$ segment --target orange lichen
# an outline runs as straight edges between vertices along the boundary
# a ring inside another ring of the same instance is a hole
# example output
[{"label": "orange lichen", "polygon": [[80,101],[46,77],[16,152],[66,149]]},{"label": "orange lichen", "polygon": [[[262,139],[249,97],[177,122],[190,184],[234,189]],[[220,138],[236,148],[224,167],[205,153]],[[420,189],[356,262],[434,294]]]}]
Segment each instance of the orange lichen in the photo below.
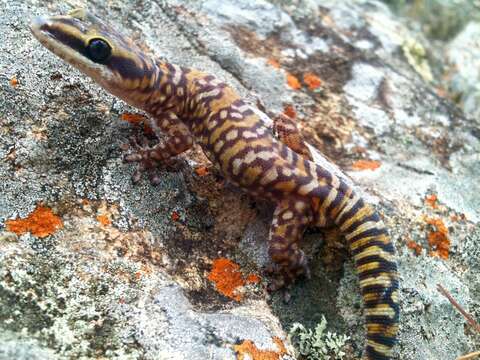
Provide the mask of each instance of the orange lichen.
[{"label": "orange lichen", "polygon": [[281,68],[280,67],[280,63],[275,59],[271,58],[267,60],[267,63],[273,67],[277,69]]},{"label": "orange lichen", "polygon": [[421,254],[422,248],[422,246],[415,242],[416,241],[410,240],[407,242],[407,246],[408,248],[413,250],[417,256]]},{"label": "orange lichen", "polygon": [[454,222],[466,221],[467,219],[465,214],[461,213],[462,214],[452,214],[450,215],[450,219],[453,223]]},{"label": "orange lichen", "polygon": [[171,219],[174,221],[178,221],[180,218],[180,214],[179,216],[178,212],[174,211],[171,214]]},{"label": "orange lichen", "polygon": [[359,154],[365,154],[367,151],[368,150],[364,147],[360,146],[355,146],[352,148],[352,152]]},{"label": "orange lichen", "polygon": [[328,14],[326,15],[321,16],[321,19],[322,25],[326,27],[327,28],[336,28],[336,24],[332,17]]},{"label": "orange lichen", "polygon": [[427,223],[432,226],[436,230],[429,232],[428,237],[428,241],[431,251],[430,255],[434,256],[438,256],[443,259],[448,259],[449,254],[450,242],[448,235],[448,230],[447,228],[441,219],[426,219]]},{"label": "orange lichen", "polygon": [[208,277],[209,280],[215,283],[217,290],[224,295],[237,301],[239,301],[242,299],[242,295],[238,291],[239,288],[245,285],[245,282],[242,275],[240,271],[240,266],[228,259],[224,258],[220,258],[215,260],[214,260],[212,269]]},{"label": "orange lichen", "polygon": [[153,135],[154,133],[153,129],[149,126],[148,122],[148,118],[144,115],[143,114],[131,113],[124,113],[121,115],[121,119],[135,125],[138,125],[143,124],[143,130],[146,135]]},{"label": "orange lichen", "polygon": [[139,280],[148,276],[152,273],[152,269],[144,264],[142,264],[141,267],[141,269],[135,272],[134,275],[137,281],[138,280]]},{"label": "orange lichen", "polygon": [[196,174],[199,176],[206,176],[208,173],[209,172],[207,167],[205,166],[200,166],[195,169]]},{"label": "orange lichen", "polygon": [[432,195],[427,195],[425,198],[425,203],[426,203],[434,209],[436,209],[438,206],[437,201],[438,199],[436,195],[434,194],[430,194]]},{"label": "orange lichen", "polygon": [[299,90],[301,88],[301,84],[299,80],[293,75],[289,73],[286,74],[287,79],[287,83],[291,88],[295,90]]},{"label": "orange lichen", "polygon": [[256,284],[260,282],[261,278],[254,274],[249,274],[245,278],[240,270],[240,266],[229,259],[223,258],[218,258],[213,261],[212,269],[208,276],[209,280],[215,283],[216,288],[221,294],[237,301],[242,301],[243,295],[241,292],[241,288],[247,284]]},{"label": "orange lichen", "polygon": [[35,210],[24,219],[8,220],[6,222],[6,229],[19,235],[29,232],[33,235],[42,238],[47,237],[63,227],[63,223],[60,217],[54,214],[51,209],[43,206],[38,206]]},{"label": "orange lichen", "polygon": [[370,160],[357,160],[352,164],[352,168],[355,170],[374,170],[378,169],[381,165],[382,164],[378,161]]},{"label": "orange lichen", "polygon": [[288,353],[281,339],[277,337],[271,338],[278,348],[278,351],[266,350],[262,350],[258,349],[254,343],[250,340],[245,340],[240,344],[234,346],[234,351],[236,352],[238,360],[244,360],[248,359],[257,360],[278,360],[284,355]]},{"label": "orange lichen", "polygon": [[284,108],[284,109],[283,113],[287,116],[293,119],[297,118],[296,117],[296,113],[295,109],[293,105],[286,105]]},{"label": "orange lichen", "polygon": [[138,124],[146,120],[147,119],[146,116],[142,115],[143,114],[129,113],[124,113],[122,114],[121,115],[121,119],[124,121],[126,121],[133,124]]},{"label": "orange lichen", "polygon": [[106,214],[101,214],[96,217],[97,221],[104,226],[106,226],[111,225],[111,221],[108,215]]},{"label": "orange lichen", "polygon": [[151,136],[156,134],[155,133],[151,126],[146,122],[143,123],[143,128],[144,134]]},{"label": "orange lichen", "polygon": [[246,283],[252,284],[256,284],[260,283],[261,279],[258,275],[254,274],[249,274],[246,278]]},{"label": "orange lichen", "polygon": [[16,87],[19,83],[19,82],[16,76],[13,76],[10,80],[10,84],[12,87]]},{"label": "orange lichen", "polygon": [[320,87],[322,83],[321,79],[317,76],[314,74],[310,72],[303,74],[303,80],[310,90],[314,90]]}]

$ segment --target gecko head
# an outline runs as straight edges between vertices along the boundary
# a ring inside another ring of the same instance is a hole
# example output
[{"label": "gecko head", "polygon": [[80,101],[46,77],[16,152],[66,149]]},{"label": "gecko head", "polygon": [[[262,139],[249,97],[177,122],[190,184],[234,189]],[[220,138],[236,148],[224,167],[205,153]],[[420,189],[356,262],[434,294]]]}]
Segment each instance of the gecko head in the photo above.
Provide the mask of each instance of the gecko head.
[{"label": "gecko head", "polygon": [[144,97],[148,95],[147,87],[152,87],[155,74],[155,66],[153,61],[144,55],[140,49],[133,44],[133,42],[116,31],[108,24],[83,9],[76,9],[65,15],[46,17],[37,17],[31,23],[30,28],[34,36],[49,50],[90,77],[110,92],[133,105],[140,106]]}]

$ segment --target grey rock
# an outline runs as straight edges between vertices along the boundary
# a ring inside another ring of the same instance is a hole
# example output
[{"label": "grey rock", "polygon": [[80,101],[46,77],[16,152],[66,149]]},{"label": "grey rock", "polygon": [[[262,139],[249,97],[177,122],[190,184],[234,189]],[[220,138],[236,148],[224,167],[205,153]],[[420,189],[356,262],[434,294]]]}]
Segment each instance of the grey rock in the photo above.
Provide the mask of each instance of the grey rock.
[{"label": "grey rock", "polygon": [[[324,246],[321,234],[306,235],[313,278],[294,285],[290,304],[284,304],[280,295],[273,295],[269,303],[260,285],[243,288],[244,301],[238,303],[219,294],[207,277],[213,260],[221,256],[236,260],[245,273],[258,272],[268,262],[265,243],[272,207],[256,202],[230,187],[220,187],[213,174],[205,180],[195,175],[192,166],[206,165],[198,154],[189,153],[176,171],[161,171],[161,182],[156,188],[144,180],[134,187],[129,180],[134,168],[122,163],[119,146],[139,130],[118,118],[122,113],[136,111],[111,96],[40,46],[29,33],[27,23],[35,15],[70,11],[68,3],[0,0],[0,140],[0,357],[56,359],[74,358],[151,359],[235,359],[234,346],[250,339],[261,350],[279,351],[272,337],[280,338],[293,355],[285,333],[294,321],[313,327],[324,313],[332,331],[351,335],[346,359],[358,358],[363,345],[364,329],[357,280],[349,258],[334,272],[315,254]],[[391,232],[398,253],[402,285],[401,293],[402,319],[394,359],[452,359],[479,347],[478,338],[464,328],[465,321],[435,289],[439,282],[474,316],[480,317],[479,244],[480,195],[479,174],[480,133],[478,123],[467,120],[455,106],[437,96],[401,53],[406,40],[416,37],[379,1],[191,1],[88,1],[89,8],[146,45],[153,54],[179,64],[205,70],[228,82],[253,103],[258,95],[269,110],[280,111],[288,104],[296,105],[300,126],[313,144],[344,169],[367,199],[378,208]],[[63,220],[63,228],[45,238],[26,234],[14,237],[6,228],[6,221],[29,215],[40,203],[53,209]],[[427,235],[433,230],[425,218],[441,219],[446,225],[451,243],[449,259],[432,258]],[[353,172],[350,165],[360,158],[380,161],[380,169]],[[319,89],[309,90],[302,78],[309,71],[322,79]],[[299,78],[303,88],[294,92],[286,83],[287,73]],[[438,196],[439,208],[431,209],[423,199],[432,192]],[[412,240],[424,248],[418,257],[406,246]],[[97,219],[107,213],[112,223],[103,224]],[[280,70],[268,64],[271,57],[280,62]],[[461,85],[466,97],[471,95],[470,87]],[[316,161],[325,163],[327,157],[316,154]],[[15,87],[8,83],[14,76],[19,80]],[[180,219],[171,220],[175,211]]]},{"label": "grey rock", "polygon": [[22,338],[21,334],[7,331],[2,331],[2,334],[0,338],[0,359],[5,360],[13,359],[22,360],[51,360],[58,359],[58,357],[52,350],[44,348],[38,344],[38,342],[30,338]]},{"label": "grey rock", "polygon": [[457,35],[469,21],[479,21],[479,15],[480,5],[477,1],[461,0],[427,0],[414,2],[401,0],[383,0],[388,4],[398,13],[413,19],[411,26],[415,27],[424,32],[429,38],[441,40],[448,40]]},{"label": "grey rock", "polygon": [[480,23],[476,22],[471,22],[447,45],[446,50],[452,75],[448,85],[453,93],[460,97],[463,110],[470,117],[480,126],[480,114],[479,110],[480,96],[480,89],[479,85],[480,75],[480,43],[479,39],[480,33]]}]

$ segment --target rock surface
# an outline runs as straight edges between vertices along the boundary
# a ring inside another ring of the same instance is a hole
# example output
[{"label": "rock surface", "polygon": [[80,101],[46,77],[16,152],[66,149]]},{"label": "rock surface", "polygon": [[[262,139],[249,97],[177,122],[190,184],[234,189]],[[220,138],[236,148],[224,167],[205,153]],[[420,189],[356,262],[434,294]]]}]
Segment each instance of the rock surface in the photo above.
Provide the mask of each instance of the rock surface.
[{"label": "rock surface", "polygon": [[480,124],[480,109],[479,111],[480,99],[480,42],[479,38],[480,34],[480,22],[471,22],[447,45],[447,58],[450,65],[449,87],[451,92],[459,98],[464,112],[478,124]]},{"label": "rock surface", "polygon": [[49,1],[25,0],[21,2],[0,1],[0,93],[0,359],[28,359],[103,358],[132,359],[234,359],[263,353],[278,359],[295,358],[285,333],[294,321],[313,327],[325,314],[331,331],[350,335],[345,359],[359,358],[364,336],[361,300],[350,258],[340,249],[334,259],[323,249],[322,235],[308,233],[313,280],[299,282],[292,290],[292,299],[285,305],[277,294],[268,303],[261,285],[254,281],[234,293],[239,302],[220,293],[208,278],[217,258],[230,258],[240,265],[244,274],[259,274],[267,260],[265,243],[271,207],[257,202],[222,181],[197,149],[182,157],[186,160],[176,169],[162,172],[161,183],[155,188],[145,180],[133,187],[130,180],[133,168],[122,163],[120,145],[140,129],[122,119],[135,111],[111,96],[40,46],[28,31],[27,22],[35,15],[67,12],[72,6],[87,6],[144,45],[145,50],[179,64],[203,69],[224,79],[252,101],[258,96],[269,110],[280,112],[292,105],[305,138],[347,172],[379,210],[391,232],[398,251],[401,279],[401,329],[394,359],[453,359],[480,346],[479,338],[435,286],[440,282],[471,315],[480,319],[480,183],[480,129],[449,102],[437,96],[405,56],[405,43],[416,36],[394,17],[383,3],[372,1],[229,1],[208,0],[128,1],[73,1],[71,5]]},{"label": "rock surface", "polygon": [[470,21],[476,21],[480,20],[480,5],[477,1],[465,0],[423,0],[419,1],[399,0],[382,0],[399,13],[413,19],[412,26],[423,32],[430,38],[440,40],[447,40],[453,37]]}]

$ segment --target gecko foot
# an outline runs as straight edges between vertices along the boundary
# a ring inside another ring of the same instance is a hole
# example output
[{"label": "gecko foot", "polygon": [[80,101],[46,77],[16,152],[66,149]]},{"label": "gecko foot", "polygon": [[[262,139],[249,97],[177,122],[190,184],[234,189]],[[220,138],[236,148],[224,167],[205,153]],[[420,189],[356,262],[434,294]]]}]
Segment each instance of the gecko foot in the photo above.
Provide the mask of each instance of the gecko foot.
[{"label": "gecko foot", "polygon": [[160,164],[171,165],[169,161],[163,161],[159,159],[156,150],[150,146],[149,140],[145,137],[135,136],[129,137],[129,144],[125,144],[120,148],[124,151],[134,150],[131,152],[124,155],[123,160],[127,163],[139,163],[137,168],[132,176],[132,183],[139,183],[143,173],[147,173],[150,181],[153,185],[159,185],[160,179],[158,172]]},{"label": "gecko foot", "polygon": [[303,251],[299,251],[295,261],[287,265],[279,264],[273,264],[267,267],[265,271],[269,275],[271,279],[266,289],[270,292],[282,291],[285,302],[288,302],[290,298],[289,290],[291,286],[299,276],[304,276],[309,280],[311,277],[311,273],[305,256]]}]

